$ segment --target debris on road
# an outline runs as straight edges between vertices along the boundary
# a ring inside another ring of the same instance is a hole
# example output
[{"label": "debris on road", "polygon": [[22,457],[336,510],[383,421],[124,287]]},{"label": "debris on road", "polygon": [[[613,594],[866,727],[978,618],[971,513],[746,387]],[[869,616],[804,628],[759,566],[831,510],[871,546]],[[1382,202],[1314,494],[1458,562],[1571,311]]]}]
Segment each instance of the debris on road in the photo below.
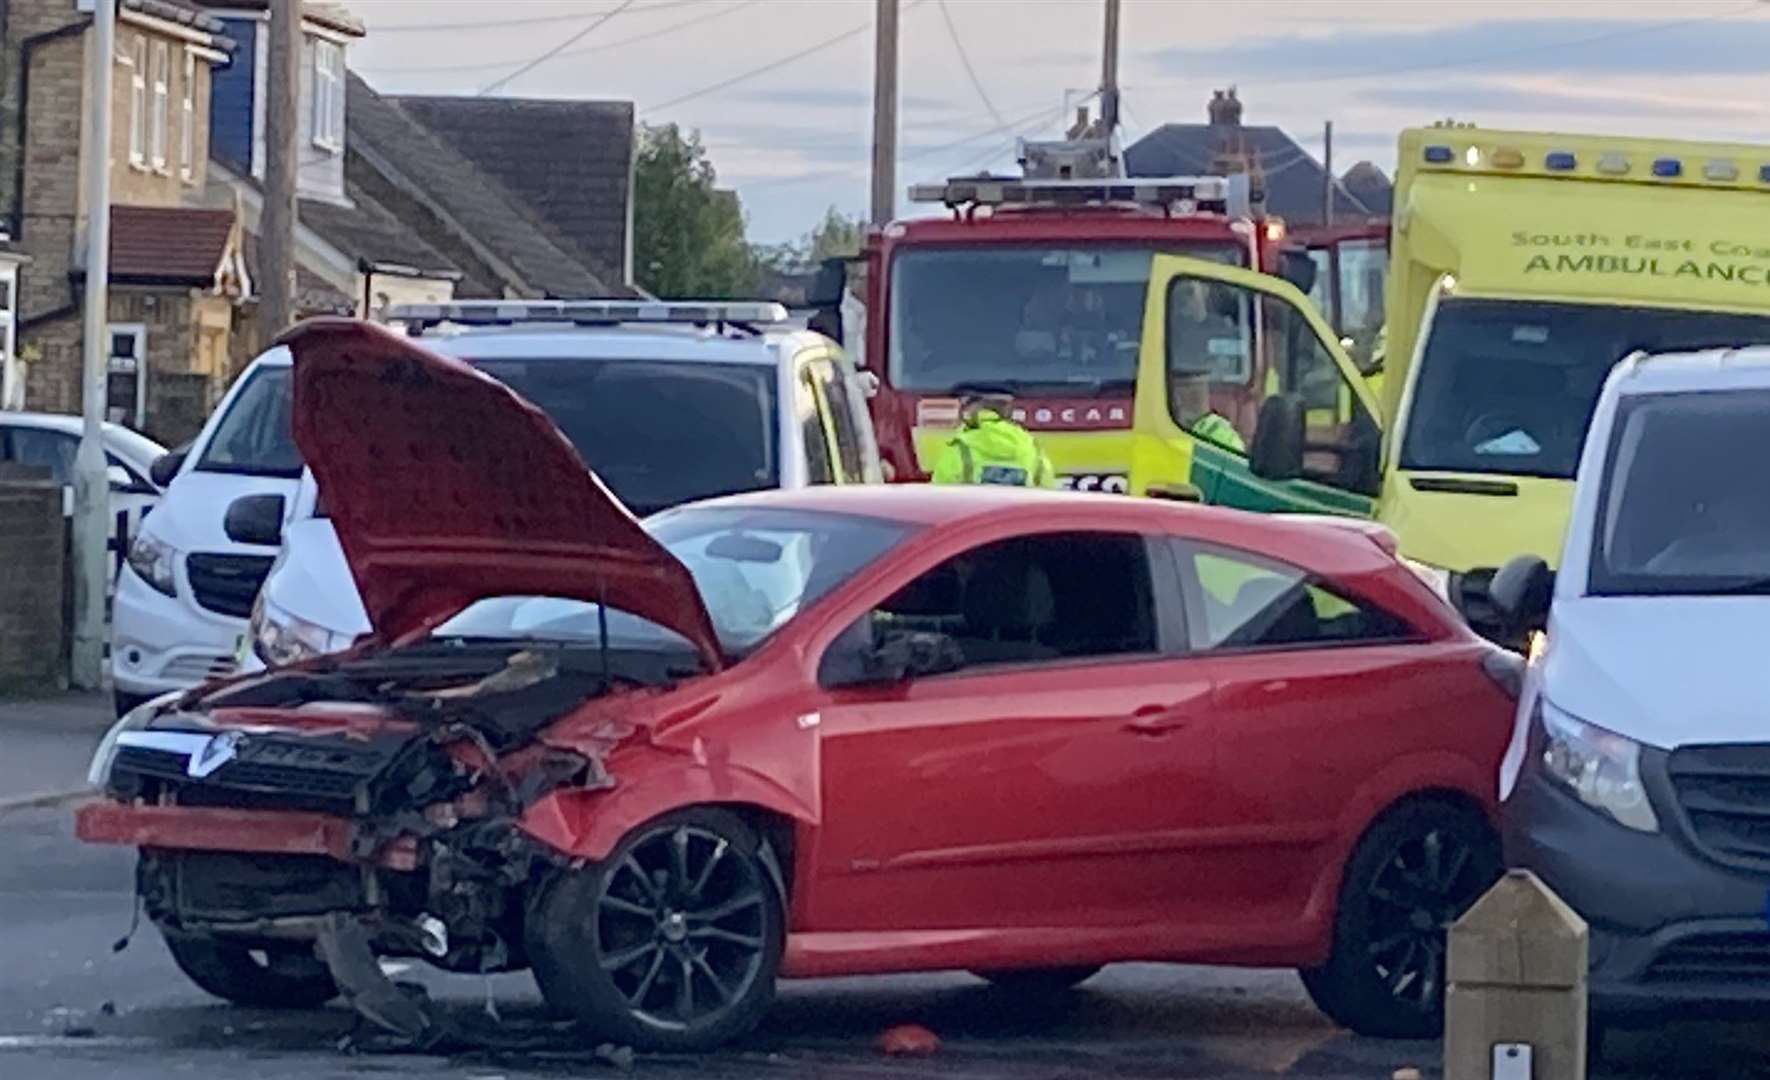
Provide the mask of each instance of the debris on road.
[{"label": "debris on road", "polygon": [[878,1039],[879,1048],[887,1055],[895,1056],[926,1055],[934,1053],[939,1047],[939,1038],[928,1028],[914,1024],[906,1024],[892,1027],[883,1032]]}]

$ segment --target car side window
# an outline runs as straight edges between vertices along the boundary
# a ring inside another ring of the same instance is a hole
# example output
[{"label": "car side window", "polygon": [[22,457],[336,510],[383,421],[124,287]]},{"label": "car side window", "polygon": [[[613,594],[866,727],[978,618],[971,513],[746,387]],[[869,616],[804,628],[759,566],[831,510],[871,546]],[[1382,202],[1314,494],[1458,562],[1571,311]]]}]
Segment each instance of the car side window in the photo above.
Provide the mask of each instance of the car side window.
[{"label": "car side window", "polygon": [[6,459],[12,463],[32,468],[48,469],[54,482],[61,484],[73,483],[75,459],[79,440],[64,433],[31,428],[14,427],[7,430],[8,454]]},{"label": "car side window", "polygon": [[808,483],[815,485],[836,483],[832,453],[816,384],[810,366],[802,366],[795,381],[795,409],[802,436],[803,450],[806,461]]},{"label": "car side window", "polygon": [[1191,601],[1188,622],[1194,652],[1378,643],[1408,640],[1415,636],[1406,622],[1374,605],[1340,594],[1302,569],[1248,552],[1200,544],[1182,543],[1182,572]]},{"label": "car side window", "polygon": [[819,382],[836,444],[836,459],[842,483],[860,483],[865,481],[863,456],[860,435],[853,421],[854,411],[850,386],[841,368],[825,360],[814,363],[811,367]]},{"label": "car side window", "polygon": [[1155,653],[1158,640],[1148,549],[1143,537],[1132,534],[1078,532],[1041,534],[998,541],[967,551],[922,574],[870,612],[875,642],[895,630],[945,633],[956,639],[966,667]]}]

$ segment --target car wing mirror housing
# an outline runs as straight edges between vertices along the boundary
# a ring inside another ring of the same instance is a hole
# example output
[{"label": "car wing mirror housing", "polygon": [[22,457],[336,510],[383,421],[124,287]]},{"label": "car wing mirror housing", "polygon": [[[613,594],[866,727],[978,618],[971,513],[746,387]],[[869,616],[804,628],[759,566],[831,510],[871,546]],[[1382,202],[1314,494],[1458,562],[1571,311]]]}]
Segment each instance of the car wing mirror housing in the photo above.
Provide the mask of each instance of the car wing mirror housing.
[{"label": "car wing mirror housing", "polygon": [[898,629],[875,629],[869,616],[856,622],[831,645],[820,667],[819,682],[825,688],[892,685],[914,678],[959,670],[965,661],[957,640],[945,633]]},{"label": "car wing mirror housing", "polygon": [[1513,633],[1524,634],[1544,629],[1547,623],[1553,593],[1554,573],[1542,558],[1531,554],[1511,559],[1495,573],[1488,588],[1490,604]]},{"label": "car wing mirror housing", "polygon": [[285,501],[283,495],[269,494],[255,494],[240,497],[230,504],[224,519],[224,531],[228,537],[238,543],[275,547],[281,545]]},{"label": "car wing mirror housing", "polygon": [[1249,466],[1253,474],[1263,479],[1278,481],[1294,480],[1302,476],[1306,433],[1306,421],[1304,404],[1300,396],[1293,394],[1278,394],[1267,397],[1261,405],[1249,455]]},{"label": "car wing mirror housing", "polygon": [[169,485],[181,469],[189,452],[190,447],[186,446],[161,455],[152,462],[149,468],[149,475],[154,484],[163,489]]}]

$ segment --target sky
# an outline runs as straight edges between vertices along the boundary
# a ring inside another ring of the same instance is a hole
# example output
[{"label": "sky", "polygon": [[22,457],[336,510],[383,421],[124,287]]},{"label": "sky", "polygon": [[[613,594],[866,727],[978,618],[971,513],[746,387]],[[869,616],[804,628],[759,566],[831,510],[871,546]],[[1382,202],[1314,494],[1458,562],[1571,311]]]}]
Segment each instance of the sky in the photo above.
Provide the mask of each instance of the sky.
[{"label": "sky", "polygon": [[[1391,172],[1398,130],[1448,117],[1488,127],[1770,142],[1770,0],[1482,0],[1122,0],[1120,79],[1126,144],[1169,122],[1202,123],[1212,89],[1235,85],[1249,124],[1277,124],[1319,156],[1324,121],[1333,121],[1336,172],[1366,158]],[[369,31],[350,51],[350,65],[382,92],[630,100],[644,123],[673,123],[699,131],[722,184],[738,191],[756,242],[796,239],[814,226],[829,206],[858,217],[868,207],[874,0],[345,0]],[[991,168],[1012,172],[1017,137],[1054,137],[1100,82],[1103,0],[901,0],[898,186]]]}]

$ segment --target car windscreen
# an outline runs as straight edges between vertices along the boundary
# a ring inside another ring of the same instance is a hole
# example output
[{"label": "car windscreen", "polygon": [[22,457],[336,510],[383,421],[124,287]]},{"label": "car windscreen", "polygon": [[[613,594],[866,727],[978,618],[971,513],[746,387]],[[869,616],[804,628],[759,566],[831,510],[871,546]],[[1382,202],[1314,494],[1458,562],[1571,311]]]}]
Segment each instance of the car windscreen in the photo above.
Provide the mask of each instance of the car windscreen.
[{"label": "car windscreen", "polygon": [[[743,509],[690,506],[662,513],[644,521],[645,529],[689,569],[707,609],[722,650],[729,656],[743,656],[779,627],[816,602],[907,536],[913,526],[862,516],[781,509]],[[514,638],[575,642],[599,641],[602,629],[596,604],[576,600],[528,596],[491,598],[475,603],[435,630],[433,637]],[[693,650],[680,635],[633,615],[611,609],[606,620],[610,643],[621,647],[650,646],[692,654]]]},{"label": "car windscreen", "polygon": [[[1129,391],[1135,379],[1154,248],[1125,246],[1004,244],[985,247],[923,247],[901,250],[892,259],[889,336],[889,375],[892,386],[903,391],[946,393],[967,385],[1001,386],[1025,393],[1090,393],[1106,389]],[[1245,261],[1239,247],[1218,244],[1161,248],[1161,252],[1238,265]]]},{"label": "car windscreen", "polygon": [[292,432],[292,367],[261,364],[248,371],[246,381],[227,407],[195,468],[201,471],[296,478],[304,466]]},{"label": "car windscreen", "polygon": [[1630,307],[1452,298],[1439,303],[1412,393],[1399,463],[1402,468],[1572,479],[1599,392],[1613,365],[1635,350],[1658,352],[1770,342],[1770,317]]},{"label": "car windscreen", "polygon": [[768,365],[571,357],[519,359],[465,357],[472,366],[500,380],[545,412],[622,503],[640,516],[696,499],[779,486],[776,368]]},{"label": "car windscreen", "polygon": [[1758,463],[1770,460],[1770,390],[1733,390],[1642,395],[1623,399],[1607,453],[1608,467],[1597,514],[1589,589],[1601,595],[1770,593],[1770,488],[1757,478]]}]

